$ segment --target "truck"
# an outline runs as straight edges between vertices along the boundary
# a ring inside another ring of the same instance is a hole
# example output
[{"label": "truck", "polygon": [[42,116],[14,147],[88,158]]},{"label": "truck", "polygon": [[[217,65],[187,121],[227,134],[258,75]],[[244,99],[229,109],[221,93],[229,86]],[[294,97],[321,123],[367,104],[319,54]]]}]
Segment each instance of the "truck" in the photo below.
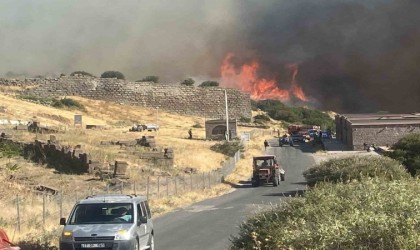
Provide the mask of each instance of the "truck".
[{"label": "truck", "polygon": [[149,123],[151,124],[135,124],[128,130],[131,132],[136,132],[149,131],[155,131],[159,130],[159,126],[157,124],[153,124]]},{"label": "truck", "polygon": [[265,184],[272,183],[274,187],[279,186],[280,182],[285,180],[285,171],[279,165],[277,161],[276,156],[272,155],[264,155],[260,156],[253,156],[253,174],[251,182],[253,187],[257,187]]}]

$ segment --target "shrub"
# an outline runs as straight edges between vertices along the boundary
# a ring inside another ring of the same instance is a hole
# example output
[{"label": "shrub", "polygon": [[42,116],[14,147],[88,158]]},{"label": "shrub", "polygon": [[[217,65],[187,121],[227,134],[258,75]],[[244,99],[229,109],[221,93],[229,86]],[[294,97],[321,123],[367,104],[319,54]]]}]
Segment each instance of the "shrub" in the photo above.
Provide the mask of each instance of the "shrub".
[{"label": "shrub", "polygon": [[225,142],[215,144],[210,147],[210,149],[216,152],[221,153],[227,156],[233,157],[237,151],[242,150],[244,149],[243,145],[238,141],[229,141],[231,142],[223,141]]},{"label": "shrub", "polygon": [[80,75],[93,77],[93,76],[92,74],[85,71],[75,71],[71,73],[70,76]]},{"label": "shrub", "polygon": [[157,76],[147,76],[143,78],[143,79],[135,81],[138,82],[152,82],[156,83],[159,82],[159,77]]},{"label": "shrub", "polygon": [[340,182],[347,182],[353,180],[361,180],[367,178],[371,178],[375,177],[384,180],[396,180],[409,178],[410,176],[399,162],[388,157],[369,156],[365,157],[351,157],[339,159],[333,159],[323,162],[320,164],[303,172],[303,174],[309,186],[313,186],[320,182],[331,182],[335,183]]},{"label": "shrub", "polygon": [[305,108],[303,107],[289,107],[277,100],[264,100],[260,101],[252,101],[251,104],[254,111],[259,109],[264,111],[272,118],[276,120],[282,120],[289,123],[299,123],[320,126],[325,129],[335,130],[335,125],[333,119],[327,114],[319,110]]},{"label": "shrub", "polygon": [[399,140],[396,144],[392,146],[393,151],[386,154],[394,159],[398,160],[405,165],[410,174],[415,175],[420,175],[420,133],[412,134],[406,136]]},{"label": "shrub", "polygon": [[75,100],[68,98],[62,98],[64,99],[56,100],[58,99],[53,99],[52,106],[58,108],[64,108],[62,107],[71,108],[69,109],[74,108],[85,111],[85,107],[80,103]]},{"label": "shrub", "polygon": [[0,158],[7,157],[5,158],[10,158],[21,155],[23,154],[23,150],[18,144],[10,142],[6,142],[0,142]]},{"label": "shrub", "polygon": [[420,195],[420,182],[413,179],[385,182],[379,179],[372,179],[364,181],[346,184],[342,183],[337,184],[325,183],[305,193],[304,196],[285,200],[282,204],[273,207],[268,211],[263,212],[249,219],[241,225],[239,235],[232,239],[232,249],[416,249],[418,245],[420,222]]},{"label": "shrub", "polygon": [[249,123],[251,122],[251,118],[247,117],[241,116],[239,120],[240,122]]},{"label": "shrub", "polygon": [[30,95],[18,95],[17,98],[24,100],[25,100],[37,103],[44,105],[48,105],[49,106],[52,104],[53,100],[53,98],[46,97],[42,97]]},{"label": "shrub", "polygon": [[200,87],[217,87],[219,86],[219,82],[215,81],[206,81],[202,82],[199,86]]},{"label": "shrub", "polygon": [[189,78],[184,80],[179,84],[189,86],[193,86],[195,82],[192,78]]},{"label": "shrub", "polygon": [[201,124],[197,123],[196,123],[191,127],[196,128],[203,128],[203,126]]},{"label": "shrub", "polygon": [[112,78],[123,79],[124,81],[125,77],[121,72],[117,71],[105,71],[105,72],[101,74],[101,78]]}]

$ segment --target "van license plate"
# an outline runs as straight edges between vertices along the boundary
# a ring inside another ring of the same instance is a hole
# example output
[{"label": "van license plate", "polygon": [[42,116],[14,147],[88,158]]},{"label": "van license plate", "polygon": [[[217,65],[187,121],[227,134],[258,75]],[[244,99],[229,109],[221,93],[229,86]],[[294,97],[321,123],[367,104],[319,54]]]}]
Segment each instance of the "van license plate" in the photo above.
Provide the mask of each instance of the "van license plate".
[{"label": "van license plate", "polygon": [[82,246],[80,247],[85,248],[101,248],[105,247],[105,243],[85,243],[80,245]]}]

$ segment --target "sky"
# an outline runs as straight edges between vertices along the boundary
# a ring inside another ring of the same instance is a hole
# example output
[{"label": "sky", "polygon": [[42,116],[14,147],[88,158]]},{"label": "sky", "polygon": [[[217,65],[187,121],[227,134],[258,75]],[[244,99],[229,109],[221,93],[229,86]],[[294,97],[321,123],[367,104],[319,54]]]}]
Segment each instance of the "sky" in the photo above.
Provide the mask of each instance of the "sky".
[{"label": "sky", "polygon": [[98,0],[76,0],[68,1],[46,0],[0,0],[0,76],[24,75],[28,76],[69,74],[80,69],[98,76],[106,70],[119,70],[130,80],[137,80],[149,75],[157,75],[162,82],[177,83],[190,76],[198,82],[206,80],[220,80],[220,67],[227,54],[234,53],[236,67],[258,60],[260,77],[275,79],[281,88],[290,83],[286,65],[299,64],[298,83],[306,94],[317,101],[322,109],[340,112],[420,112],[420,72],[417,68],[420,61],[420,0],[263,0],[213,0],[209,1],[177,0],[126,0],[120,1]]}]

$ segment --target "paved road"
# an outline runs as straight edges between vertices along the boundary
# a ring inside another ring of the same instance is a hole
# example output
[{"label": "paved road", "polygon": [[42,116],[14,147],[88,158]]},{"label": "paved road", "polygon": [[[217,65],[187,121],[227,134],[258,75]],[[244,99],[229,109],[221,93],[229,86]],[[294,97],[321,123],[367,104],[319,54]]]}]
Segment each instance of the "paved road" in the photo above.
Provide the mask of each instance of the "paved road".
[{"label": "paved road", "polygon": [[302,191],[305,187],[302,172],[315,163],[311,154],[311,148],[307,145],[303,145],[278,147],[277,139],[269,142],[273,147],[267,148],[266,154],[276,154],[280,163],[286,171],[286,180],[277,187],[267,186],[252,188],[248,179],[243,185],[235,188],[234,191],[221,197],[210,199],[176,211],[155,219],[155,244],[157,250],[176,250],[180,249],[187,250],[217,250],[228,249],[231,235],[235,235],[238,231],[238,227],[248,216],[261,209],[267,208],[272,204],[278,203],[290,195]]}]

